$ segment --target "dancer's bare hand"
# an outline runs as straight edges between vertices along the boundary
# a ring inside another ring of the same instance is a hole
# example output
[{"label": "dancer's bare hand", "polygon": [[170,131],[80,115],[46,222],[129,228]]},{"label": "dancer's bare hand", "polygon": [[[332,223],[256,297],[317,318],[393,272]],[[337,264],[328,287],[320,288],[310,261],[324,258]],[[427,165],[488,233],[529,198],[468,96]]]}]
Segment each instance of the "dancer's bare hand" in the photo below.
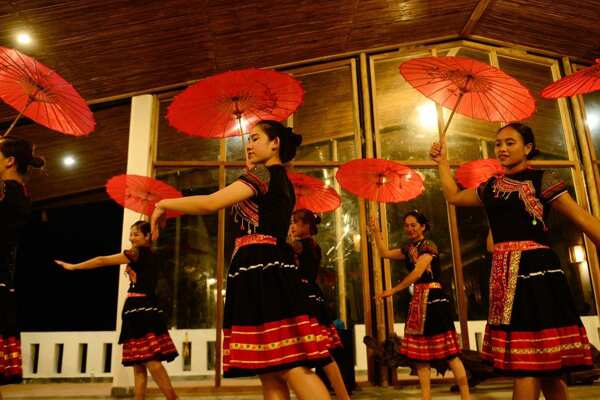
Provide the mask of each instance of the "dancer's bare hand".
[{"label": "dancer's bare hand", "polygon": [[58,260],[54,260],[54,262],[63,268],[67,270],[75,270],[77,269],[75,265],[76,264],[73,264],[65,262]]},{"label": "dancer's bare hand", "polygon": [[435,162],[438,164],[443,161],[447,160],[446,155],[446,146],[445,141],[441,143],[439,142],[434,142],[431,147],[430,152],[430,158]]},{"label": "dancer's bare hand", "polygon": [[378,294],[375,296],[377,300],[382,300],[385,298],[393,296],[395,293],[396,292],[392,289],[388,289],[388,290],[383,291]]},{"label": "dancer's bare hand", "polygon": [[128,265],[125,270],[125,274],[133,284],[137,283],[137,273]]},{"label": "dancer's bare hand", "polygon": [[166,223],[166,209],[156,206],[152,214],[151,219],[151,232],[153,242],[159,238],[159,231]]},{"label": "dancer's bare hand", "polygon": [[376,234],[380,231],[378,222],[374,215],[371,215],[369,219],[368,227],[369,227],[371,235],[372,234]]}]

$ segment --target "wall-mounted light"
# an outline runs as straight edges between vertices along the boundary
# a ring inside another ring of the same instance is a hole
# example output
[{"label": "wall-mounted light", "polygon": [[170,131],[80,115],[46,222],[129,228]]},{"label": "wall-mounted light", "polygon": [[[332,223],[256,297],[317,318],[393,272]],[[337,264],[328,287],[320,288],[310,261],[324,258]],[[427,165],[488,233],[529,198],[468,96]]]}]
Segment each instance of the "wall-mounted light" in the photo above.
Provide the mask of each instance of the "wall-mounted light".
[{"label": "wall-mounted light", "polygon": [[569,247],[569,258],[571,263],[578,263],[586,261],[586,255],[584,247],[581,245],[573,245]]}]

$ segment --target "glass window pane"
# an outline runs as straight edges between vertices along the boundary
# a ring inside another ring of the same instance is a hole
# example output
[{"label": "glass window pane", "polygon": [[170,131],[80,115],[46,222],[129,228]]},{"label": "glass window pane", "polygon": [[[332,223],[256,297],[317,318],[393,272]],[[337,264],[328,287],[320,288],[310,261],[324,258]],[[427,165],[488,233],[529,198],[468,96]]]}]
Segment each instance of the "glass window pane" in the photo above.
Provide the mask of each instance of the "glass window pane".
[{"label": "glass window pane", "polygon": [[568,157],[564,133],[558,103],[556,100],[544,100],[539,94],[543,88],[553,82],[552,74],[550,66],[538,64],[522,60],[499,56],[499,64],[501,69],[518,80],[524,85],[530,89],[536,101],[537,109],[533,117],[524,122],[531,127],[536,135],[536,144],[541,153],[538,159],[567,159]]},{"label": "glass window pane", "polygon": [[297,112],[292,116],[294,129],[298,133],[303,134],[303,141],[295,160],[331,160],[332,156],[329,143],[332,139],[343,138],[354,138],[356,128],[354,122],[354,90],[352,78],[352,70],[350,65],[340,67],[320,72],[303,75],[301,71],[297,73],[296,78],[301,82],[305,92],[304,102]]},{"label": "glass window pane", "polygon": [[360,256],[360,235],[358,199],[354,196],[340,189],[334,177],[337,169],[333,168],[303,168],[296,171],[313,176],[334,187],[341,197],[342,201],[341,206],[336,210],[332,212],[321,214],[322,221],[318,228],[318,233],[315,238],[321,247],[323,256],[321,268],[319,275],[319,283],[324,292],[326,300],[335,317],[340,319],[343,308],[340,304],[340,282],[345,281],[345,312],[348,325],[364,323],[362,287],[362,272]]},{"label": "glass window pane", "polygon": [[584,100],[585,110],[586,124],[590,134],[596,157],[596,159],[600,159],[600,91],[595,91],[597,92],[590,93],[583,96]]},{"label": "glass window pane", "polygon": [[[401,63],[417,57],[429,56],[429,53],[420,53],[412,56],[376,61],[374,66],[375,108],[376,126],[380,135],[382,157],[390,159],[405,160],[427,160],[431,142],[438,140],[437,116],[436,105],[411,86],[400,74],[398,69]],[[482,142],[493,140],[498,124],[475,120],[456,113],[448,130],[449,157],[455,159],[471,159],[480,158],[482,154]],[[483,52],[471,49],[456,48],[440,54],[474,57],[485,61],[488,56]],[[451,110],[444,109],[444,119],[448,120]]]},{"label": "glass window pane", "polygon": [[170,125],[166,117],[167,109],[173,99],[171,98],[161,100],[159,104],[157,151],[157,160],[162,161],[176,161],[193,160],[198,161],[217,160],[219,156],[219,139],[207,139],[189,136],[178,131]]},{"label": "glass window pane", "polygon": [[[429,219],[431,226],[431,231],[425,236],[434,241],[439,248],[442,273],[441,281],[444,290],[452,301],[452,309],[456,311],[456,300],[454,286],[454,274],[448,223],[447,207],[442,194],[439,189],[440,185],[437,170],[429,169],[419,170],[425,176],[425,191],[420,197],[405,203],[391,203],[386,205],[390,248],[400,248],[406,241],[404,234],[402,217],[408,211],[417,209]],[[405,321],[411,297],[409,289],[394,295],[394,319],[396,323]],[[404,261],[391,261],[391,277],[392,285],[399,283],[408,273]],[[456,313],[453,318],[457,319]]]},{"label": "glass window pane", "polygon": [[[550,244],[553,250],[556,251],[560,258],[562,267],[568,280],[571,292],[575,301],[575,305],[580,315],[592,315],[596,314],[594,296],[591,281],[589,267],[587,261],[587,254],[583,251],[583,261],[579,261],[578,249],[583,250],[583,236],[579,228],[578,228],[561,214],[555,211],[550,214],[549,222],[550,236]],[[558,169],[557,172],[567,185],[569,192],[574,199],[575,197],[575,191],[573,185],[573,177],[570,169]]]},{"label": "glass window pane", "polygon": [[[202,216],[185,215],[169,222],[163,230],[156,245],[158,251],[165,259],[165,273],[159,283],[159,289],[165,294],[158,297],[169,299],[168,303],[163,305],[171,325],[181,329],[214,328],[216,319],[216,262],[218,221],[217,214]],[[158,178],[172,185],[182,191],[184,195],[210,194],[218,189],[218,178],[217,169],[189,169],[174,171],[159,171]]]}]

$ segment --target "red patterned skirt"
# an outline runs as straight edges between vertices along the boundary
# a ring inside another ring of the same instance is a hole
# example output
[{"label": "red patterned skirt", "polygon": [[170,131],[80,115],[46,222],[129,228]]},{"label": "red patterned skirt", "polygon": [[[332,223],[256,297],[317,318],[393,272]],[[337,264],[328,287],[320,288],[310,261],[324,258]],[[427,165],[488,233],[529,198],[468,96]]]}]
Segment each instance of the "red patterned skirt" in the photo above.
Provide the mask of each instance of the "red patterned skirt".
[{"label": "red patterned skirt", "polygon": [[176,348],[170,337],[162,312],[152,297],[134,295],[128,297],[125,303],[122,315],[123,323],[119,340],[123,347],[122,365],[127,366],[142,364],[151,361],[165,361],[169,362],[175,359],[178,355]]},{"label": "red patterned skirt", "polygon": [[592,364],[591,349],[586,333],[573,302],[569,288],[558,257],[551,249],[540,245],[532,246],[530,242],[504,242],[495,246],[490,285],[490,311],[482,351],[482,358],[503,374],[513,376],[557,376],[575,370],[589,368]]},{"label": "red patterned skirt", "polygon": [[20,335],[16,323],[16,303],[15,292],[8,289],[8,284],[0,280],[0,385],[19,383],[22,379],[22,362],[20,340]]},{"label": "red patterned skirt", "polygon": [[441,284],[434,282],[427,284],[416,284],[405,327],[405,335],[401,343],[400,353],[416,363],[426,363],[453,359],[460,354],[460,348],[454,326],[451,307],[449,300],[441,288]]},{"label": "red patterned skirt", "polygon": [[249,235],[236,242],[236,249],[228,271],[227,286],[223,327],[224,336],[223,349],[223,363],[224,377],[250,376],[289,369],[300,366],[311,368],[328,364],[331,360],[328,349],[331,344],[328,333],[319,322],[309,301],[294,260],[292,250],[286,245],[278,245],[275,241],[265,240],[265,235]]}]

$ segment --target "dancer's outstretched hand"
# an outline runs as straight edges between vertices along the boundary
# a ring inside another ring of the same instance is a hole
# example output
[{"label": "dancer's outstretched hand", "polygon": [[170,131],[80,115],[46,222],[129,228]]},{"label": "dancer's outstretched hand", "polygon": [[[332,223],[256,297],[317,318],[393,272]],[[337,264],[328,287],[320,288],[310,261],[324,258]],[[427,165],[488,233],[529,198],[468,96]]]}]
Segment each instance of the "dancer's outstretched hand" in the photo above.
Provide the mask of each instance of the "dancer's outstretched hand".
[{"label": "dancer's outstretched hand", "polygon": [[159,238],[159,229],[165,226],[166,220],[166,210],[162,208],[157,206],[154,210],[151,217],[151,234],[153,242]]},{"label": "dancer's outstretched hand", "polygon": [[435,162],[439,164],[441,161],[446,160],[446,146],[445,141],[441,143],[439,142],[434,142],[431,147],[430,152],[430,158]]},{"label": "dancer's outstretched hand", "polygon": [[376,295],[376,299],[381,300],[388,297],[393,296],[395,292],[394,291],[393,289],[390,289],[383,291]]},{"label": "dancer's outstretched hand", "polygon": [[74,264],[69,263],[58,260],[54,260],[55,263],[67,270],[76,270],[76,268]]}]

